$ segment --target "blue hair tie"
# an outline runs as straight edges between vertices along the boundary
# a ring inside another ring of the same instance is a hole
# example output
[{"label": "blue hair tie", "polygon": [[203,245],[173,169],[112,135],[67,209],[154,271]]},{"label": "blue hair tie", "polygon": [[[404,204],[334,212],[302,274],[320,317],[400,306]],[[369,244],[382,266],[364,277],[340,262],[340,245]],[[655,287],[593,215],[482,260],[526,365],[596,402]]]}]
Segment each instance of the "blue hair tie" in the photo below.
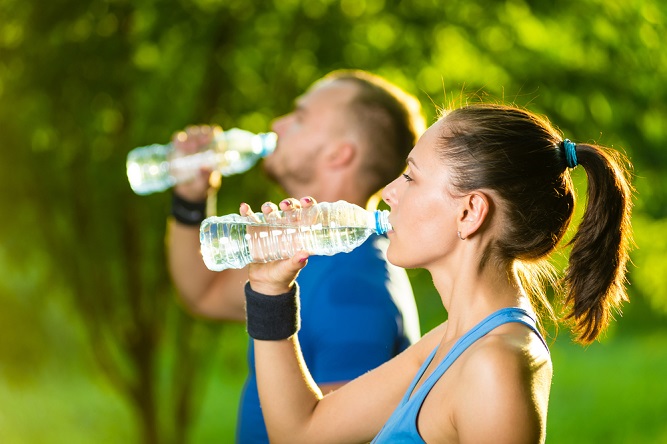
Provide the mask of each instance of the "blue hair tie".
[{"label": "blue hair tie", "polygon": [[567,167],[572,168],[576,167],[578,164],[576,152],[576,144],[572,142],[568,139],[564,139],[562,143],[565,154]]}]

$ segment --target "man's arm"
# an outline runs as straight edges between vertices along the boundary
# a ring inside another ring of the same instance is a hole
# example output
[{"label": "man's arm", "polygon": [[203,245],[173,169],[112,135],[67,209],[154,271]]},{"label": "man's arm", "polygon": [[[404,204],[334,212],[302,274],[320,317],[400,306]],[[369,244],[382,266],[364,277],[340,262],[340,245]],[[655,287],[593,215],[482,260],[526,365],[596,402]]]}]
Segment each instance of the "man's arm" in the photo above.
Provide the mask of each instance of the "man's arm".
[{"label": "man's arm", "polygon": [[168,267],[173,281],[179,293],[180,298],[190,312],[199,316],[211,319],[243,321],[245,319],[243,286],[247,279],[247,272],[246,268],[239,270],[231,269],[220,272],[214,272],[207,269],[200,254],[199,228],[182,224],[170,218],[168,222],[167,233]]}]

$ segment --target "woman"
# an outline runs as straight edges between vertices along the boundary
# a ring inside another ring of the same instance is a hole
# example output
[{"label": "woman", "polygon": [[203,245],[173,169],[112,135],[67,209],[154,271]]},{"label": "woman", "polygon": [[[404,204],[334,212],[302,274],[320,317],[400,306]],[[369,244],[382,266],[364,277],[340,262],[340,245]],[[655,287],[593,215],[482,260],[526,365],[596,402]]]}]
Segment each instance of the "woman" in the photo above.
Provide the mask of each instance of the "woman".
[{"label": "woman", "polygon": [[[288,260],[250,267],[246,288],[248,331],[255,340],[256,367],[261,403],[272,442],[306,443],[373,442],[458,443],[544,443],[552,366],[549,352],[538,327],[538,312],[554,315],[544,295],[544,278],[554,283],[546,260],[556,248],[570,226],[575,202],[570,170],[580,164],[588,175],[588,200],[585,213],[575,235],[563,284],[565,298],[579,341],[592,342],[607,326],[611,311],[627,298],[624,283],[630,236],[631,189],[626,163],[619,154],[595,145],[575,144],[562,137],[547,121],[524,110],[506,106],[478,104],[448,112],[425,132],[407,159],[407,172],[383,189],[383,199],[391,207],[388,258],[397,266],[429,270],[449,318],[391,361],[323,397],[302,362],[295,333],[298,328],[298,297],[294,279],[308,259],[304,252]],[[288,199],[280,203],[281,211],[314,204],[312,198]],[[268,203],[262,209],[267,214],[278,208]],[[241,213],[250,214],[250,208],[243,203]]]}]

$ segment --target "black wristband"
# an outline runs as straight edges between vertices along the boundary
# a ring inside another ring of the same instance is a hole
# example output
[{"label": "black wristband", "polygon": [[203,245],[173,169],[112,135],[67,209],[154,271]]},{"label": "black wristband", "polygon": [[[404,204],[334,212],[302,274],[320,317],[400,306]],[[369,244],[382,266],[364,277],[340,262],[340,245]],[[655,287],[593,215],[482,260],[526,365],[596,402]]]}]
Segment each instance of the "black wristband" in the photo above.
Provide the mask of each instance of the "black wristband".
[{"label": "black wristband", "polygon": [[248,333],[252,338],[260,340],[279,340],[286,339],[297,333],[300,327],[298,287],[296,282],[290,292],[275,296],[269,296],[253,291],[248,281],[245,286],[247,329]]},{"label": "black wristband", "polygon": [[199,226],[205,218],[206,212],[206,201],[198,202],[193,202],[183,199],[175,193],[172,193],[172,202],[171,213],[174,218],[180,223],[191,226]]}]

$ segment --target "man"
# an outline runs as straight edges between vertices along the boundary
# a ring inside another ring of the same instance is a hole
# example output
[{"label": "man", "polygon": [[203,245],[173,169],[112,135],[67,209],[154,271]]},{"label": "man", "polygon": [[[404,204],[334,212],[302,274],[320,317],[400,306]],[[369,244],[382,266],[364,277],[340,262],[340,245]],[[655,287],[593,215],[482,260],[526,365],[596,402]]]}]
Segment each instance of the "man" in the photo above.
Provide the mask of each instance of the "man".
[{"label": "man", "polygon": [[[297,99],[294,111],[274,121],[271,129],[278,135],[277,149],[263,160],[264,171],[292,197],[313,196],[319,203],[343,200],[366,207],[374,194],[403,171],[406,158],[425,126],[417,100],[380,78],[361,71],[336,71],[319,80],[302,96]],[[326,393],[390,359],[419,338],[419,326],[413,294],[405,271],[388,264],[385,255],[387,238],[373,235],[366,243],[349,253],[326,257],[310,257],[308,266],[299,276],[302,322],[299,337],[305,360],[317,384]],[[227,270],[217,273],[206,270],[199,251],[199,223],[203,216],[210,171],[205,171],[200,178],[174,188],[174,216],[168,222],[168,243],[170,272],[183,300],[194,313],[211,319],[245,321],[243,286],[247,280],[247,270]],[[249,373],[242,396],[237,431],[237,441],[243,443],[268,442],[258,397],[251,340],[249,350]],[[211,140],[214,131],[209,127],[191,127],[174,138],[178,150],[193,153]],[[183,214],[194,214],[191,221]]]}]

